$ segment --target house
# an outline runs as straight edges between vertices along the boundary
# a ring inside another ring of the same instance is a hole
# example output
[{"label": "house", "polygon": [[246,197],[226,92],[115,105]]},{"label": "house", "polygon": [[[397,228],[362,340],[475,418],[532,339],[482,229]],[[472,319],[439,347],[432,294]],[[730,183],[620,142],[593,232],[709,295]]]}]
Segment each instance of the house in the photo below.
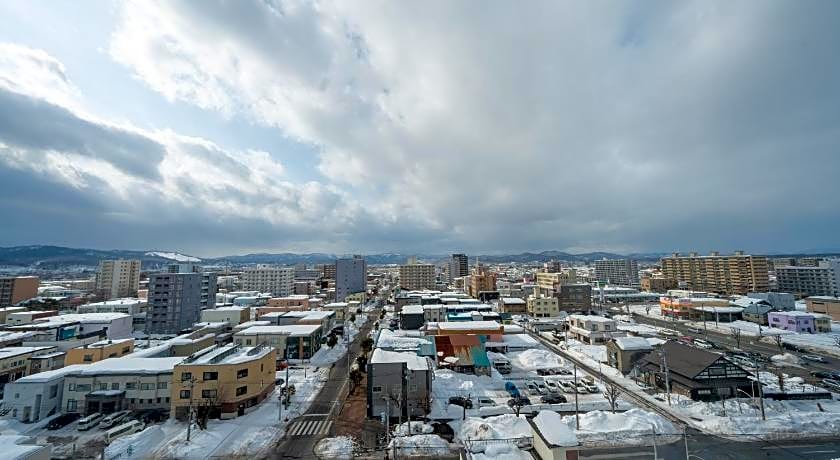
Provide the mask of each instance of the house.
[{"label": "house", "polygon": [[751,292],[746,295],[750,298],[765,300],[775,309],[781,311],[786,311],[795,310],[795,299],[793,294],[781,292]]},{"label": "house", "polygon": [[432,389],[432,375],[433,371],[431,361],[425,357],[420,357],[410,352],[393,352],[377,348],[373,352],[367,366],[367,415],[370,419],[379,417],[384,413],[388,413],[390,417],[423,417],[430,411],[430,397]]},{"label": "house", "polygon": [[30,368],[29,375],[52,370],[59,369],[65,366],[66,352],[61,351],[56,348],[56,350],[42,354],[37,354],[30,357]]},{"label": "house", "polygon": [[610,339],[616,337],[624,337],[626,333],[618,329],[614,320],[600,316],[594,315],[569,315],[568,320],[568,334],[571,338],[587,344],[604,344]]},{"label": "house", "polygon": [[350,315],[350,310],[348,302],[335,302],[326,304],[321,308],[326,311],[330,311],[334,312],[335,321],[344,322]]},{"label": "house", "polygon": [[607,359],[609,365],[616,368],[623,374],[629,373],[637,362],[644,356],[648,354],[652,349],[650,342],[646,339],[641,337],[616,337],[606,343]]},{"label": "house", "polygon": [[0,307],[0,324],[7,324],[7,318],[10,314],[15,313],[23,312],[27,311],[27,307],[15,306],[10,306],[8,307]]},{"label": "house", "polygon": [[16,308],[14,307],[7,307],[5,317],[5,324],[12,326],[17,325],[29,324],[33,322],[37,319],[52,317],[58,315],[58,311],[54,310],[35,310],[29,311],[24,307],[16,307],[20,310],[8,310],[8,308]]},{"label": "house", "polygon": [[772,312],[768,313],[768,325],[771,327],[801,333],[812,333],[816,332],[813,314],[800,311],[782,311],[778,312]]},{"label": "house", "polygon": [[504,326],[496,321],[469,321],[465,322],[450,322],[426,323],[426,335],[500,335],[504,333]]},{"label": "house", "polygon": [[65,361],[67,365],[78,364],[89,364],[111,358],[124,356],[134,351],[134,339],[128,338],[129,339],[105,340],[96,342],[68,350],[66,356]]},{"label": "house", "polygon": [[405,352],[409,351],[421,356],[426,356],[435,359],[436,352],[432,338],[423,336],[420,331],[406,330],[392,330],[387,328],[383,328],[378,331],[375,338],[375,348],[380,348],[387,351]]},{"label": "house", "polygon": [[202,310],[200,313],[200,318],[202,322],[223,322],[227,323],[229,328],[250,320],[250,310],[248,307],[236,306],[224,306],[222,307]]},{"label": "house", "polygon": [[750,373],[727,359],[723,355],[686,345],[676,341],[668,341],[661,346],[659,350],[655,350],[642,357],[640,368],[647,383],[666,390],[666,369],[671,392],[687,396],[694,400],[712,401],[736,396],[739,390],[751,395],[753,382],[750,378]]},{"label": "house", "polygon": [[731,302],[732,306],[743,308],[742,315],[743,319],[760,325],[767,326],[768,322],[767,315],[771,312],[780,311],[772,306],[769,301],[761,299],[746,297],[742,297]]},{"label": "house", "polygon": [[290,312],[274,312],[263,315],[260,319],[265,320],[277,325],[317,325],[321,326],[322,330],[328,332],[332,330],[335,325],[335,311],[292,311]]},{"label": "house", "polygon": [[200,417],[205,412],[211,418],[229,419],[249,413],[261,402],[271,396],[275,386],[276,354],[275,349],[269,346],[243,347],[239,345],[228,345],[213,348],[194,356],[189,357],[176,365],[173,371],[170,395],[172,416],[182,420],[187,418],[191,406]]},{"label": "house", "polygon": [[442,304],[434,304],[430,305],[423,305],[424,318],[424,322],[442,322],[446,321],[446,306]]},{"label": "house", "polygon": [[538,457],[544,460],[575,460],[579,459],[578,452],[580,444],[577,439],[575,432],[564,422],[562,416],[557,412],[546,410],[541,410],[536,417],[528,420],[533,436],[532,446]]},{"label": "house", "polygon": [[498,311],[501,313],[506,313],[520,315],[527,313],[527,303],[524,299],[520,298],[510,297],[500,297],[498,305]]},{"label": "house", "polygon": [[287,325],[254,326],[236,333],[233,337],[234,343],[246,346],[255,346],[261,343],[267,343],[278,350],[278,359],[309,359],[320,349],[323,330],[320,325],[303,324]]},{"label": "house", "polygon": [[419,330],[425,323],[424,310],[424,306],[420,305],[405,305],[399,314],[400,316],[400,328],[408,330]]},{"label": "house", "polygon": [[814,318],[814,322],[815,332],[820,333],[827,333],[832,332],[832,327],[831,323],[833,318],[829,315],[817,313],[811,313]]},{"label": "house", "polygon": [[451,369],[456,372],[467,373],[478,375],[491,375],[492,364],[487,354],[484,342],[484,336],[474,335],[440,335],[434,337],[439,367]]}]

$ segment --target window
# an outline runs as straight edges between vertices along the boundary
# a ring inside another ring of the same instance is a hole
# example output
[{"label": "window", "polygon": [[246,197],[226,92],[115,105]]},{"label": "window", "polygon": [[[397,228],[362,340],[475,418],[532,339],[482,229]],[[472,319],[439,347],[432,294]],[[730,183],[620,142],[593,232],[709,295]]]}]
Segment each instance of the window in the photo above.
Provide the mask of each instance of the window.
[{"label": "window", "polygon": [[180,398],[183,399],[189,399],[191,396],[191,391],[189,390],[181,390],[180,393]]},{"label": "window", "polygon": [[247,393],[247,386],[236,387],[236,396],[239,396],[243,395]]},{"label": "window", "polygon": [[125,385],[125,389],[128,390],[133,390],[137,388],[137,383],[135,382],[127,382]]},{"label": "window", "polygon": [[69,383],[68,386],[68,391],[75,391],[76,387],[75,383]]},{"label": "window", "polygon": [[93,359],[93,355],[91,354],[85,354],[83,358],[83,361],[87,362],[91,362]]},{"label": "window", "polygon": [[241,369],[237,371],[237,379],[244,378],[248,376],[248,370],[246,367],[245,369]]},{"label": "window", "polygon": [[19,393],[15,393],[15,394],[14,398],[17,399],[19,399]]},{"label": "window", "polygon": [[378,393],[382,392],[382,387],[380,386],[376,386],[372,387],[372,392],[377,393]]},{"label": "window", "polygon": [[181,374],[181,381],[188,381],[192,379],[192,375],[191,372],[184,372],[182,373]]},{"label": "window", "polygon": [[76,391],[81,392],[87,392],[91,391],[91,385],[89,384],[80,384],[76,385]]},{"label": "window", "polygon": [[130,347],[127,346],[122,349],[122,354],[126,354],[130,352]]},{"label": "window", "polygon": [[166,389],[167,387],[167,382],[163,381],[157,383],[157,388],[160,389]]},{"label": "window", "polygon": [[98,389],[101,390],[107,390],[108,388],[108,384],[104,382],[98,384]]},{"label": "window", "polygon": [[108,357],[111,358],[116,357],[117,355],[117,353],[110,353]]},{"label": "window", "polygon": [[52,385],[49,391],[50,399],[57,397],[57,395],[58,385]]},{"label": "window", "polygon": [[141,390],[151,390],[155,389],[155,384],[153,383],[141,383]]},{"label": "window", "polygon": [[217,390],[202,390],[201,394],[202,398],[215,398],[217,395]]},{"label": "window", "polygon": [[203,380],[207,381],[210,380],[218,380],[218,372],[204,372],[203,375]]},{"label": "window", "polygon": [[111,389],[114,390],[119,390],[119,383],[117,382],[113,382],[111,385]]},{"label": "window", "polygon": [[67,411],[70,412],[75,412],[77,409],[77,404],[76,400],[70,399],[68,399],[67,404]]}]

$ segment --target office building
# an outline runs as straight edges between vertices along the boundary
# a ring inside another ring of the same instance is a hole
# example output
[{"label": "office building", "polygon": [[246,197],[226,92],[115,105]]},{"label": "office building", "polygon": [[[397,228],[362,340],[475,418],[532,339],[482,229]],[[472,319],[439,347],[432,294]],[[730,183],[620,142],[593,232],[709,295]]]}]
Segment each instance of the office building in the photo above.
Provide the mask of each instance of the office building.
[{"label": "office building", "polygon": [[345,258],[337,259],[335,264],[336,268],[335,281],[335,300],[338,302],[345,302],[347,295],[360,292],[365,292],[367,288],[367,267],[365,259],[361,256],[357,255],[351,258]]},{"label": "office building", "polygon": [[496,274],[488,271],[484,267],[478,266],[473,274],[470,275],[469,280],[469,295],[474,298],[479,298],[480,293],[496,291]]},{"label": "office building", "polygon": [[535,318],[540,318],[555,317],[559,316],[560,311],[559,308],[559,300],[555,297],[532,297],[527,298],[527,306],[526,306],[528,315]]},{"label": "office building", "polygon": [[568,312],[577,311],[583,312],[591,310],[592,302],[592,286],[584,283],[578,283],[574,284],[564,284],[560,286],[560,290],[555,295],[559,302],[559,310]]},{"label": "office building", "polygon": [[435,289],[436,285],[435,272],[435,266],[431,264],[424,264],[417,263],[411,264],[401,265],[399,269],[399,276],[400,278],[399,285],[402,289],[409,290]]},{"label": "office building", "polygon": [[139,286],[141,264],[140,260],[101,260],[99,266],[99,270],[96,277],[96,293],[106,299],[130,297],[136,297]]},{"label": "office building", "polygon": [[202,266],[195,263],[177,263],[171,264],[167,267],[167,273],[198,273],[202,275],[201,309],[214,308],[216,303],[217,281],[217,273],[205,272]]},{"label": "office building", "polygon": [[247,291],[256,291],[270,293],[276,296],[288,296],[293,294],[295,270],[293,267],[281,267],[266,265],[259,265],[255,267],[245,269],[242,274],[243,289]]},{"label": "office building", "polygon": [[450,283],[456,278],[467,276],[469,274],[468,261],[468,257],[464,254],[452,254],[448,265],[449,273],[449,278]]},{"label": "office building", "polygon": [[769,265],[767,256],[756,256],[744,254],[741,250],[731,255],[724,255],[714,252],[707,256],[701,256],[696,253],[685,255],[677,253],[661,259],[662,270],[664,277],[676,280],[683,288],[710,292],[727,295],[745,295],[749,292],[765,292],[769,290]]},{"label": "office building", "polygon": [[840,296],[840,259],[831,259],[817,262],[816,265],[801,265],[780,267],[776,267],[776,278],[779,291],[788,292],[800,297],[815,296]]},{"label": "office building", "polygon": [[40,282],[38,277],[32,276],[24,276],[20,277],[0,277],[0,306],[11,306],[23,301],[33,298],[37,296]]},{"label": "office building", "polygon": [[840,298],[827,296],[814,296],[805,299],[806,305],[806,311],[812,313],[826,315],[830,316],[833,321],[840,321]]},{"label": "office building", "polygon": [[612,285],[630,286],[639,284],[638,266],[637,261],[630,259],[605,259],[595,261],[595,274],[598,281]]},{"label": "office building", "polygon": [[146,330],[147,334],[176,334],[190,327],[200,320],[200,312],[202,308],[202,300],[203,285],[206,278],[201,273],[163,273],[149,275],[149,288],[147,309]]}]

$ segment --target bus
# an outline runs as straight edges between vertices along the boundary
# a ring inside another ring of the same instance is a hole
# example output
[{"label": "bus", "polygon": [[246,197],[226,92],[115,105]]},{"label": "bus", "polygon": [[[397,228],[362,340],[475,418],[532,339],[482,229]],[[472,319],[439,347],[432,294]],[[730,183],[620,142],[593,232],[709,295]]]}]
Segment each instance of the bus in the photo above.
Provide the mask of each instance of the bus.
[{"label": "bus", "polygon": [[80,431],[85,431],[97,426],[103,417],[103,414],[97,412],[89,415],[83,418],[79,421],[77,429]]},{"label": "bus", "polygon": [[143,423],[137,420],[132,420],[110,429],[106,433],[106,442],[109,443],[115,439],[122,436],[131,434],[135,433],[144,429]]},{"label": "bus", "polygon": [[125,410],[123,411],[115,412],[106,416],[101,420],[100,424],[100,428],[106,429],[113,427],[129,415],[131,411]]}]

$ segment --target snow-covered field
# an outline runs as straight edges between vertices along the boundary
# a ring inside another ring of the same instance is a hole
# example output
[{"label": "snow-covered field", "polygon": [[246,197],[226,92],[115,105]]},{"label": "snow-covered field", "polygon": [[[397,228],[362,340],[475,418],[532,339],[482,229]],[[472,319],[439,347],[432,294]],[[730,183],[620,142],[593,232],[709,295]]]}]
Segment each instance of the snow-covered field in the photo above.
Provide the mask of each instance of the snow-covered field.
[{"label": "snow-covered field", "polygon": [[[840,345],[837,341],[840,337],[840,332],[830,332],[832,333],[808,334],[791,334],[783,336],[782,342],[834,356],[840,356]],[[768,341],[766,338],[762,341]]]},{"label": "snow-covered field", "polygon": [[781,329],[764,326],[759,326],[758,324],[747,321],[740,320],[727,323],[722,322],[716,323],[712,321],[702,322],[686,322],[690,326],[695,327],[701,330],[707,330],[719,333],[733,335],[733,328],[739,330],[742,337],[765,337],[777,335],[784,335],[795,334],[794,332]]}]

